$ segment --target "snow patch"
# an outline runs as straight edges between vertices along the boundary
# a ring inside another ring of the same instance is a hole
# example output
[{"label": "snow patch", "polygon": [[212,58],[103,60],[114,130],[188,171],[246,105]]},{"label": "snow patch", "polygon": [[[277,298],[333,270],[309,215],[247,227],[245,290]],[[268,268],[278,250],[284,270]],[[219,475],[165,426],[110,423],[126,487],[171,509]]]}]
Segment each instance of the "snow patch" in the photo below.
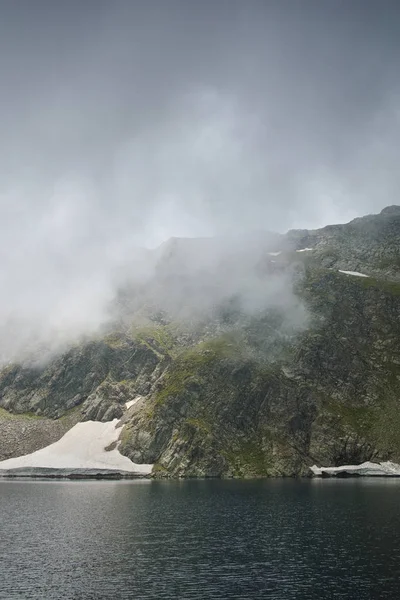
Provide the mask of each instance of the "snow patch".
[{"label": "snow patch", "polygon": [[359,272],[350,271],[340,270],[339,271],[339,272],[344,274],[349,275],[361,277],[368,277],[368,275],[363,274]]},{"label": "snow patch", "polygon": [[0,469],[33,468],[80,469],[95,469],[123,471],[146,475],[150,474],[153,466],[149,464],[135,464],[128,458],[120,454],[117,448],[109,451],[104,449],[117,440],[121,429],[117,428],[118,418],[112,421],[104,423],[92,421],[80,422],[73,427],[58,441],[42,449],[27,455],[0,461]]},{"label": "snow patch", "polygon": [[315,465],[310,468],[314,475],[319,477],[326,476],[336,477],[341,475],[356,476],[389,476],[400,477],[400,465],[389,461],[378,463],[369,462],[365,462],[359,465],[348,465],[337,467],[319,467]]},{"label": "snow patch", "polygon": [[273,256],[279,256],[282,252],[283,251],[278,251],[276,252],[268,252],[268,255]]},{"label": "snow patch", "polygon": [[128,409],[132,406],[136,404],[142,397],[143,396],[137,396],[136,398],[125,403],[125,407]]},{"label": "snow patch", "polygon": [[312,251],[313,249],[314,248],[310,248],[306,247],[307,248],[300,249],[295,251],[299,253]]}]

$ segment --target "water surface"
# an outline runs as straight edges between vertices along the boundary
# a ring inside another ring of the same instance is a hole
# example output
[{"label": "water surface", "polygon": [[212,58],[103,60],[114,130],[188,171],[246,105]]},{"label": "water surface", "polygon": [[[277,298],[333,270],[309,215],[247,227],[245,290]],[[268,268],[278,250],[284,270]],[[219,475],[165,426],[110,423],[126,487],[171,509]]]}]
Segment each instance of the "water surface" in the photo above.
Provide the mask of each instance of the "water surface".
[{"label": "water surface", "polygon": [[171,481],[96,482],[0,481],[0,598],[59,599],[168,599],[251,598],[293,599],[322,598],[375,599],[400,598],[400,480],[362,480]]}]

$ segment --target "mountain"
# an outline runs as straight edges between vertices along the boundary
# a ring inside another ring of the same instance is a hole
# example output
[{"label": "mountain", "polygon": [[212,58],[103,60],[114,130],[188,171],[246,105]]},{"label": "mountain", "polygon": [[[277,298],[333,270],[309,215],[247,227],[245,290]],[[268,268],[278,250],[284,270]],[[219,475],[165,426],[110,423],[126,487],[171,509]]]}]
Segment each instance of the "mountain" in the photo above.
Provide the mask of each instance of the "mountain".
[{"label": "mountain", "polygon": [[36,361],[7,365],[0,373],[0,460],[30,453],[54,442],[79,421],[120,421],[119,451],[135,463],[154,464],[153,474],[160,477],[235,476],[286,476],[309,475],[312,464],[330,467],[373,461],[400,461],[400,206],[390,206],[380,213],[312,231],[295,230],[283,235],[268,233],[236,238],[172,239],[150,253],[140,279],[133,277],[118,293],[111,311],[114,319],[101,336],[75,345],[44,364]]}]

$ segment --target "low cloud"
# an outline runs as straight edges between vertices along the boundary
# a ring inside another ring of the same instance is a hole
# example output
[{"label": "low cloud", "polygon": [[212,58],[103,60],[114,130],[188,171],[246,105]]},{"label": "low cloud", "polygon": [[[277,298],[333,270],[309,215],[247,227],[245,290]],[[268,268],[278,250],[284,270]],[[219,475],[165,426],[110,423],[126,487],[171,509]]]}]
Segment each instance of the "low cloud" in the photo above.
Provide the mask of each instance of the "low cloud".
[{"label": "low cloud", "polygon": [[[84,335],[93,335],[108,321],[116,291],[133,282],[154,282],[156,248],[171,237],[234,239],[231,248],[225,242],[210,255],[210,266],[199,266],[207,251],[203,248],[189,259],[220,283],[210,296],[208,282],[199,278],[190,298],[178,283],[159,293],[168,309],[208,307],[240,291],[247,311],[254,312],[263,304],[286,303],[290,314],[295,302],[288,279],[282,275],[256,279],[233,258],[246,253],[260,232],[319,227],[332,222],[343,222],[394,203],[400,186],[398,170],[400,122],[397,71],[399,48],[395,14],[377,12],[372,3],[316,3],[306,0],[300,10],[287,2],[250,2],[245,11],[241,2],[167,3],[99,2],[96,11],[73,0],[61,7],[45,0],[7,4],[0,25],[0,54],[4,73],[0,149],[0,354],[2,362],[22,357],[32,347],[60,348]],[[222,249],[230,270],[218,275]]]}]

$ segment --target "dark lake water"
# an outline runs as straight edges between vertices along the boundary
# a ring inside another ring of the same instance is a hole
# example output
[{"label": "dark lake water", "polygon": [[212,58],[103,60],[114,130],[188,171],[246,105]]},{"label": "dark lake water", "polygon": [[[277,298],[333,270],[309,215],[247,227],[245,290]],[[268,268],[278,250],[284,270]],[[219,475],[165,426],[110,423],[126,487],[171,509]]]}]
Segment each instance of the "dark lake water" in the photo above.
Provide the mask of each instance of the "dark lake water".
[{"label": "dark lake water", "polygon": [[400,598],[400,480],[270,480],[264,481],[104,482],[0,481],[0,599],[147,599],[272,598],[287,599],[328,598],[364,599]]}]

